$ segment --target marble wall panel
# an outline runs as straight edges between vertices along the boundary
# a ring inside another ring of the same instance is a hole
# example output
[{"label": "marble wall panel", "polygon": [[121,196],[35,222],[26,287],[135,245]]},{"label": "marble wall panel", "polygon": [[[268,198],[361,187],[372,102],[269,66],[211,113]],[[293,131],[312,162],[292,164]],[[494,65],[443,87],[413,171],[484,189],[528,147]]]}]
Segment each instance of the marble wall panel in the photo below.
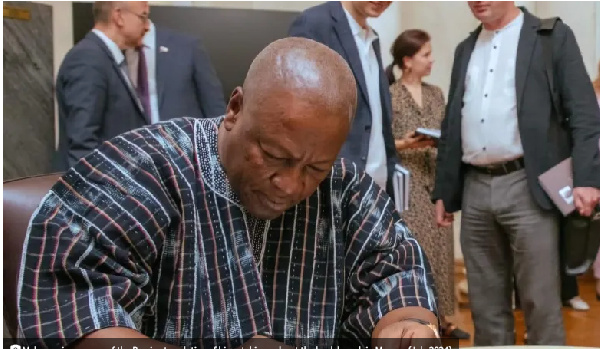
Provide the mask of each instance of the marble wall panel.
[{"label": "marble wall panel", "polygon": [[3,108],[4,116],[3,125],[4,147],[3,172],[4,180],[50,172],[52,158],[54,151],[54,113],[53,90],[53,46],[52,7],[46,5],[28,2],[4,2],[5,5],[28,9],[31,15],[30,20],[3,18],[3,47],[4,99]]}]

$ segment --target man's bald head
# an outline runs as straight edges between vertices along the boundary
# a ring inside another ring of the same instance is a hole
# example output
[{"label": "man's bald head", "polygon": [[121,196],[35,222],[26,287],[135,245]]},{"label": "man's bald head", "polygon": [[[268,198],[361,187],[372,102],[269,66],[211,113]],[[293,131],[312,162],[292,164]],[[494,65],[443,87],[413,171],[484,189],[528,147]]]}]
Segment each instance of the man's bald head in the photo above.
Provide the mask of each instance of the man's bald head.
[{"label": "man's bald head", "polygon": [[273,91],[285,91],[312,104],[317,105],[330,111],[332,115],[337,115],[343,109],[351,122],[355,114],[357,94],[356,84],[352,71],[344,59],[336,52],[324,45],[313,40],[303,38],[291,37],[278,40],[269,45],[255,58],[250,67],[243,85],[244,99],[247,103],[261,103],[272,96]]},{"label": "man's bald head", "polygon": [[327,47],[312,40],[300,38],[287,38],[273,42],[256,57],[249,70],[242,89],[238,87],[232,94],[227,109],[227,113],[219,129],[219,154],[231,185],[246,209],[253,215],[262,219],[273,219],[312,194],[329,173],[349,132],[356,107],[356,83],[349,67],[342,57]]}]

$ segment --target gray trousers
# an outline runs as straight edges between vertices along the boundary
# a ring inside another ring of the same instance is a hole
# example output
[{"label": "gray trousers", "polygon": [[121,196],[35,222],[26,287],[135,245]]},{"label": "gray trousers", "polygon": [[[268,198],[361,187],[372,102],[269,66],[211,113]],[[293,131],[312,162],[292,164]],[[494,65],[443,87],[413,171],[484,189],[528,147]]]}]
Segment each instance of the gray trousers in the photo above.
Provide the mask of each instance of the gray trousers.
[{"label": "gray trousers", "polygon": [[559,227],[558,216],[554,213],[541,210],[535,202],[529,190],[524,169],[502,176],[493,177],[470,169],[466,175],[461,218],[461,246],[464,257],[469,287],[469,297],[475,331],[474,336],[474,346],[511,345],[515,344],[512,304],[513,275],[516,279],[521,305],[524,312],[529,344],[540,345],[565,345],[565,335],[561,310],[559,264]]}]

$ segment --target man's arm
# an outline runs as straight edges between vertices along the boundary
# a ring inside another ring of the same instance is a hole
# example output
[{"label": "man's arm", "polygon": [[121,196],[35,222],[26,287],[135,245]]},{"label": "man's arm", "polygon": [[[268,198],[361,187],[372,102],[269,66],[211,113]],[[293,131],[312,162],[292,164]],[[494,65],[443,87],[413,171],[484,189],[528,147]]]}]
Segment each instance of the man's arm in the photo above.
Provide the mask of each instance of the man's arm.
[{"label": "man's arm", "polygon": [[[391,333],[385,330],[391,325],[395,325],[409,318],[416,318],[437,326],[438,322],[436,318],[437,308],[431,271],[425,253],[394,208],[394,203],[384,191],[376,185],[368,175],[362,173],[353,176],[348,188],[342,191],[347,195],[341,200],[347,205],[346,254],[345,264],[346,288],[344,313],[342,317],[341,335],[346,338],[370,340],[363,345],[371,345],[370,338],[379,336],[383,331],[388,337]],[[426,326],[417,324],[432,337],[434,332]],[[400,338],[403,334],[393,330],[394,338]]]},{"label": "man's arm", "polygon": [[580,49],[572,31],[568,26],[563,24],[564,34],[562,41],[559,45],[555,45],[554,53],[556,58],[557,69],[554,70],[557,78],[557,87],[559,91],[564,112],[569,116],[573,143],[572,155],[574,174],[574,187],[591,187],[600,188],[600,158],[598,152],[598,140],[600,136],[600,113],[590,78],[586,71]]},{"label": "man's arm", "polygon": [[441,136],[438,142],[437,149],[436,169],[435,180],[435,186],[431,198],[433,203],[442,199],[444,188],[444,173],[446,165],[446,154],[448,134],[448,125],[451,112],[451,103],[457,88],[457,82],[460,72],[459,66],[460,64],[459,59],[461,51],[461,45],[458,45],[455,50],[449,90],[444,117],[441,123]]},{"label": "man's arm", "polygon": [[447,150],[447,144],[449,128],[449,120],[452,116],[453,105],[454,95],[456,92],[460,71],[460,56],[462,52],[462,44],[459,44],[455,51],[448,98],[444,115],[441,125],[441,136],[438,142],[437,149],[436,169],[435,178],[435,185],[431,197],[432,202],[435,204],[435,220],[438,227],[450,227],[453,223],[454,217],[452,213],[447,212],[446,206],[443,200],[445,188],[448,184],[446,183],[447,179],[445,173],[448,167]]},{"label": "man's arm", "polygon": [[59,77],[59,82],[62,86],[62,95],[58,96],[59,100],[63,102],[62,118],[68,146],[68,167],[72,166],[81,158],[85,156],[98,147],[101,142],[100,135],[103,123],[105,106],[108,92],[107,79],[100,66],[97,62],[98,59],[93,51],[82,51],[68,57],[61,70],[62,72]]},{"label": "man's arm", "polygon": [[[20,273],[18,318],[20,330],[29,345],[53,348],[69,345],[78,339],[102,329],[120,327],[138,331],[147,304],[157,291],[152,283],[153,269],[162,252],[164,242],[170,235],[168,231],[171,227],[177,227],[182,214],[176,203],[184,201],[178,187],[184,187],[189,178],[165,177],[160,169],[183,166],[192,156],[192,144],[193,124],[182,122],[176,127],[162,126],[154,131],[143,129],[127,133],[101,145],[97,151],[82,159],[55,184],[33,216],[25,241]],[[82,339],[82,348],[94,342]],[[189,154],[182,154],[180,149],[190,149]],[[165,138],[178,140],[177,146]]]},{"label": "man's arm", "polygon": [[223,93],[223,88],[209,57],[200,40],[195,41],[194,56],[194,80],[196,87],[196,93],[203,116],[208,118],[213,117],[217,117],[225,114],[226,104]]},{"label": "man's arm", "polygon": [[568,26],[559,21],[564,32],[562,42],[554,53],[558,57],[557,80],[564,112],[569,116],[572,139],[572,152],[574,185],[573,194],[575,206],[581,215],[589,216],[600,201],[600,154],[597,146],[600,135],[600,110],[597,104],[591,81],[585,69],[579,47],[572,31]]}]

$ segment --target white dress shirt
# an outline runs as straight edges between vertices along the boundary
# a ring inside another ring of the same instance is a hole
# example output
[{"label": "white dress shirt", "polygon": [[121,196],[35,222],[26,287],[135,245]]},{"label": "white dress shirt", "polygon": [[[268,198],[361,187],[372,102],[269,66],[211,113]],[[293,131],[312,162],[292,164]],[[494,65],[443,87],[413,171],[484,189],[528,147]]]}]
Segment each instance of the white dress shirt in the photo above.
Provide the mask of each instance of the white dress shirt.
[{"label": "white dress shirt", "polygon": [[[160,121],[158,102],[158,97],[156,73],[156,32],[154,24],[151,21],[149,30],[143,38],[143,44],[148,76],[148,86],[151,114],[151,122],[154,123]],[[139,56],[136,50],[130,49],[126,51],[127,63],[129,71],[129,75],[137,88]]]},{"label": "white dress shirt", "polygon": [[354,38],[356,43],[367,87],[369,102],[372,118],[372,122],[366,167],[365,171],[369,174],[380,187],[385,188],[387,180],[387,161],[383,133],[382,110],[380,90],[380,67],[372,44],[378,37],[369,25],[364,30],[349,13],[344,9]]},{"label": "white dress shirt", "polygon": [[463,97],[462,120],[462,136],[463,162],[475,165],[487,165],[516,159],[524,155],[518,125],[515,74],[517,51],[524,16],[522,12],[513,21],[501,29],[492,31],[482,28],[470,59],[465,81],[465,92]]}]

